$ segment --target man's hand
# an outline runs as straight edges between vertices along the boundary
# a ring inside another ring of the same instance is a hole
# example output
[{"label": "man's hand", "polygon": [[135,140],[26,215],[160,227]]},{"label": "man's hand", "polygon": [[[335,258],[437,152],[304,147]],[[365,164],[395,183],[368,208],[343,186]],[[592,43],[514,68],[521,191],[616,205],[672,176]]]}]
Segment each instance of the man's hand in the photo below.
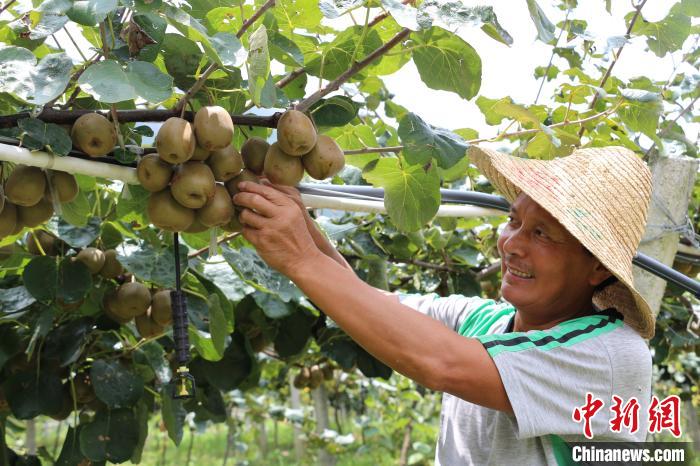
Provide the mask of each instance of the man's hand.
[{"label": "man's hand", "polygon": [[297,203],[286,194],[273,187],[249,182],[242,182],[238,184],[239,192],[233,198],[234,203],[244,208],[239,217],[240,221],[244,226],[242,234],[256,249],[259,254],[268,265],[284,274],[289,276],[292,271],[304,261],[314,258],[322,253],[315,244],[308,227],[302,211]]}]

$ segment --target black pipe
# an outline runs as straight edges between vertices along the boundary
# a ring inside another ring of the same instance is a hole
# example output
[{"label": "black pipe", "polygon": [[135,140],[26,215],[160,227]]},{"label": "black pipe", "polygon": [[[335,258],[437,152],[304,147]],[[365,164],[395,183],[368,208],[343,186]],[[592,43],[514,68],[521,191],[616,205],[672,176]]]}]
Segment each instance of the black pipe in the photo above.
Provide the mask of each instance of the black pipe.
[{"label": "black pipe", "polygon": [[[693,294],[700,299],[700,283],[653,258],[642,253],[637,253],[633,259],[633,264]],[[381,188],[376,188],[369,186],[339,185],[322,184],[301,184],[297,187],[303,193],[325,196],[330,196],[329,191],[337,193],[338,197],[348,197],[358,199],[370,197],[379,200],[383,200],[385,191]],[[507,200],[499,196],[471,191],[465,191],[446,189],[440,189],[442,200],[460,204],[466,204],[501,210],[505,212],[509,211],[510,205]]]}]

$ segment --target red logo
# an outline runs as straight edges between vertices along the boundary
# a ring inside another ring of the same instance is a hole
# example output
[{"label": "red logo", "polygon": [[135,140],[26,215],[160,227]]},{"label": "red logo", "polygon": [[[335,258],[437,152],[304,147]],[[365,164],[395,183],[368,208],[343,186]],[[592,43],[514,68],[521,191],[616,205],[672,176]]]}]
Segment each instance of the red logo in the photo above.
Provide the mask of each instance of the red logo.
[{"label": "red logo", "polygon": [[638,400],[633,396],[623,407],[623,399],[613,394],[613,405],[610,409],[614,413],[614,417],[610,422],[610,430],[613,432],[621,432],[622,427],[629,429],[630,433],[634,433],[638,431],[639,427],[639,412],[640,406]]},{"label": "red logo", "polygon": [[572,414],[573,420],[578,423],[584,421],[584,434],[588,439],[592,439],[593,437],[590,420],[604,405],[603,401],[594,397],[589,391],[586,395],[586,402],[584,406],[575,408]]},{"label": "red logo", "polygon": [[649,433],[658,433],[664,430],[668,430],[677,438],[681,437],[680,418],[680,398],[676,395],[671,395],[660,401],[656,396],[652,396],[651,403],[648,410],[649,418]]}]

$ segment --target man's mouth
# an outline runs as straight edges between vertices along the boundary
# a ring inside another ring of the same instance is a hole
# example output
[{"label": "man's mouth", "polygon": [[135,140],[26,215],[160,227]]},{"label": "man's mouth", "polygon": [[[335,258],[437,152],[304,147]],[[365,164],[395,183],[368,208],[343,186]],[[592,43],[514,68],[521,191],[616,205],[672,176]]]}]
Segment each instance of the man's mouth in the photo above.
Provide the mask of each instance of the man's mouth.
[{"label": "man's mouth", "polygon": [[528,273],[520,270],[516,269],[509,265],[507,265],[507,268],[508,272],[517,277],[525,279],[529,279],[534,277],[534,275]]}]

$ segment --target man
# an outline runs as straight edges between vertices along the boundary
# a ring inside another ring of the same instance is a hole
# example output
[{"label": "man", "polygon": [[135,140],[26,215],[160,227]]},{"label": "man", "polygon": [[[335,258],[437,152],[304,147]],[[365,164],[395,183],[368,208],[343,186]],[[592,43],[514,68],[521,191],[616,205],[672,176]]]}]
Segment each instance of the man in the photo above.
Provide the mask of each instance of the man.
[{"label": "man", "polygon": [[[269,265],[289,277],[317,305],[366,350],[397,371],[427,387],[444,392],[436,465],[564,464],[572,458],[565,442],[584,441],[587,426],[596,440],[644,441],[651,386],[651,358],[644,339],[653,336],[654,320],[648,305],[632,285],[632,257],[643,233],[650,194],[651,177],[648,168],[634,153],[622,148],[586,149],[553,161],[527,160],[472,146],[469,155],[473,163],[512,204],[511,213],[497,244],[501,259],[503,303],[460,296],[390,296],[362,282],[291,198],[270,186],[242,183],[233,201],[246,208],[241,214],[245,236]],[[639,406],[639,429],[611,429],[613,395],[627,402],[634,398]],[[604,403],[595,416],[584,416],[591,404],[574,416],[574,409],[584,407],[588,396]]]}]

